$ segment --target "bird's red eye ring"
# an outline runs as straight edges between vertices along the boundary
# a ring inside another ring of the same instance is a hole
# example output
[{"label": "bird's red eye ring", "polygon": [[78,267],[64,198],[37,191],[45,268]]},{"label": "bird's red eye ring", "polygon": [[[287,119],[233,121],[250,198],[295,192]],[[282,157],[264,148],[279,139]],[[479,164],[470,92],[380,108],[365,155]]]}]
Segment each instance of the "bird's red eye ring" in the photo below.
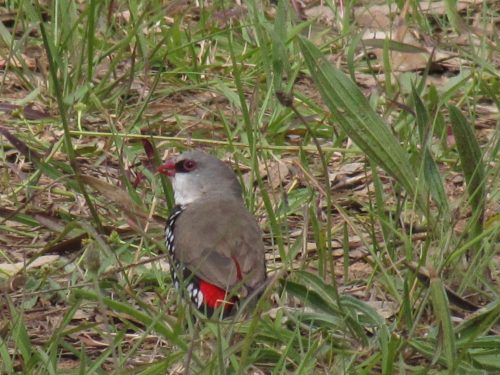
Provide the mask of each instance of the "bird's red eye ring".
[{"label": "bird's red eye ring", "polygon": [[183,162],[183,169],[187,172],[189,172],[195,169],[196,167],[196,162],[188,159]]}]

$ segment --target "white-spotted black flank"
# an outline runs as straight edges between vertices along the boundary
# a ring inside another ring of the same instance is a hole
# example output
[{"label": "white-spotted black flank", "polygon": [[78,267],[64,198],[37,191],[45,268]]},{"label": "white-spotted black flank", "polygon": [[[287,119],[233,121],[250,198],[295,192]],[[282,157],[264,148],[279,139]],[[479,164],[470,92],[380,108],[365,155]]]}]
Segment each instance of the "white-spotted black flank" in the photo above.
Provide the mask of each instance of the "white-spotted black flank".
[{"label": "white-spotted black flank", "polygon": [[176,220],[183,211],[181,206],[176,206],[168,218],[165,230],[165,241],[167,249],[171,257],[172,263],[170,268],[172,280],[176,289],[179,290],[181,285],[181,280],[178,275],[182,275],[182,280],[189,280],[189,283],[186,288],[187,294],[199,310],[202,306],[204,301],[204,297],[202,292],[199,288],[199,280],[175,258],[174,228]]}]

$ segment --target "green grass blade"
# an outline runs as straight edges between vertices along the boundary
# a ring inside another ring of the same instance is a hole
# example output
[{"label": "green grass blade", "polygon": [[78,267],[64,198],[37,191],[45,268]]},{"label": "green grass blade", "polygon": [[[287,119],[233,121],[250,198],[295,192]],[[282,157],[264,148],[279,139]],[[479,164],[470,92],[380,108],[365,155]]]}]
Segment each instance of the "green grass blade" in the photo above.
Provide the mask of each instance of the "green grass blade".
[{"label": "green grass blade", "polygon": [[435,277],[430,280],[430,297],[435,315],[439,323],[441,345],[444,349],[444,353],[447,364],[450,370],[456,367],[457,363],[457,354],[455,336],[451,320],[451,315],[449,307],[449,303],[444,286],[440,278]]},{"label": "green grass blade", "polygon": [[23,319],[23,315],[18,313],[11,304],[11,311],[13,327],[12,328],[12,335],[17,349],[22,359],[25,366],[29,366],[29,365],[33,358],[34,352],[31,341],[30,339]]},{"label": "green grass blade", "polygon": [[490,329],[500,320],[500,299],[498,299],[473,314],[462,322],[456,329],[457,335],[460,339],[458,343],[464,346],[472,342],[481,335],[487,334]]},{"label": "green grass blade", "polygon": [[423,196],[417,189],[417,179],[409,160],[408,156],[388,127],[374,110],[370,107],[369,103],[357,86],[342,72],[329,63],[318,49],[310,42],[304,39],[299,39],[300,46],[307,66],[318,88],[325,103],[345,132],[369,158],[373,160],[397,180],[416,201],[419,208],[425,212],[427,205]]},{"label": "green grass blade", "polygon": [[440,210],[440,212],[445,213],[447,212],[449,207],[446,193],[444,187],[440,172],[432,155],[429,147],[425,147],[425,149],[423,152],[423,174],[425,182],[429,189],[430,194],[438,206]]},{"label": "green grass blade", "polygon": [[467,187],[473,212],[472,219],[473,236],[477,236],[481,233],[482,229],[485,204],[485,189],[484,185],[485,179],[485,171],[482,159],[482,154],[477,140],[471,126],[457,107],[450,105],[449,107],[451,125],[465,178],[467,183]]},{"label": "green grass blade", "polygon": [[74,297],[94,301],[101,301],[110,309],[124,313],[132,317],[146,326],[151,327],[167,339],[174,343],[184,350],[187,350],[187,344],[177,336],[172,329],[162,322],[152,318],[146,314],[139,311],[127,304],[116,301],[106,297],[100,297],[96,294],[88,290],[81,289],[74,290]]},{"label": "green grass blade", "polygon": [[446,214],[449,208],[448,201],[441,176],[440,172],[432,155],[430,143],[432,132],[429,118],[429,114],[414,86],[412,84],[412,96],[415,106],[416,122],[419,133],[421,146],[423,151],[423,177],[426,184],[432,197],[438,206],[442,214]]}]

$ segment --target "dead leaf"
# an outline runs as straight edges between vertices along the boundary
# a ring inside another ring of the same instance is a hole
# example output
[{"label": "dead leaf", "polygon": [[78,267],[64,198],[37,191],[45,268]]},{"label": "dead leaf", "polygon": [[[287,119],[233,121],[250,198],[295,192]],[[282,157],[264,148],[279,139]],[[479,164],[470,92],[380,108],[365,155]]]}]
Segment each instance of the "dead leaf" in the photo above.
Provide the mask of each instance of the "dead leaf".
[{"label": "dead leaf", "polygon": [[[463,298],[450,288],[445,285],[445,291],[451,304],[453,304],[459,307],[464,310],[471,311],[475,311],[479,310],[479,306],[476,305]],[[416,262],[404,261],[404,264],[411,270],[416,273],[417,278],[426,285],[429,285],[432,277],[432,269],[428,269],[422,266],[419,266]]]},{"label": "dead leaf", "polygon": [[134,221],[138,218],[145,220],[149,220],[149,216],[145,210],[134,202],[132,200],[126,191],[92,176],[84,175],[80,177],[84,182],[92,187],[118,206],[124,211],[126,215]]},{"label": "dead leaf", "polygon": [[267,170],[268,174],[267,175],[270,186],[274,189],[278,188],[283,183],[290,173],[288,166],[284,162],[280,161],[276,161],[269,163],[269,166]]},{"label": "dead leaf", "polygon": [[372,300],[374,301],[368,300],[370,301],[366,301],[366,303],[376,310],[380,316],[381,316],[385,319],[388,319],[396,315],[399,310],[399,307],[397,303],[392,301],[384,301]]},{"label": "dead leaf", "polygon": [[329,26],[333,26],[335,19],[335,15],[332,9],[325,5],[318,5],[305,10],[305,19],[315,18],[317,21]]},{"label": "dead leaf", "polygon": [[26,269],[38,268],[48,264],[54,263],[55,261],[59,259],[59,255],[47,255],[43,256],[40,256],[30,263],[26,266],[26,261],[25,262],[9,263],[0,263],[0,271],[9,275],[13,275],[21,270],[25,267],[25,265]]},{"label": "dead leaf", "polygon": [[37,64],[35,59],[28,56],[24,54],[20,54],[20,59],[16,56],[11,56],[10,59],[6,59],[0,58],[0,69],[5,69],[6,67],[21,68],[21,69],[25,67],[25,65],[28,69],[35,70]]},{"label": "dead leaf", "polygon": [[405,72],[425,69],[429,63],[430,58],[436,66],[441,61],[447,60],[452,57],[449,53],[436,49],[437,43],[432,40],[429,36],[421,33],[417,29],[409,27],[406,21],[405,14],[409,11],[406,7],[400,14],[394,6],[365,6],[356,8],[354,12],[354,18],[357,24],[365,28],[363,35],[363,44],[366,50],[376,56],[378,63],[372,65],[376,70],[377,66],[381,69],[383,49],[387,45],[391,53],[391,63],[393,72]]},{"label": "dead leaf", "polygon": [[0,294],[3,293],[7,293],[19,290],[24,285],[26,281],[26,277],[25,276],[21,274],[22,275],[16,275],[9,279],[3,283],[0,284]]},{"label": "dead leaf", "polygon": [[358,162],[355,162],[351,163],[343,164],[340,168],[338,172],[338,174],[343,174],[352,175],[356,173],[362,172],[366,169],[366,164],[364,163]]},{"label": "dead leaf", "polygon": [[36,161],[40,161],[41,155],[37,152],[31,149],[26,143],[22,141],[17,137],[12,134],[7,128],[0,126],[0,132],[19,152],[25,156],[28,160],[33,161],[33,159]]}]

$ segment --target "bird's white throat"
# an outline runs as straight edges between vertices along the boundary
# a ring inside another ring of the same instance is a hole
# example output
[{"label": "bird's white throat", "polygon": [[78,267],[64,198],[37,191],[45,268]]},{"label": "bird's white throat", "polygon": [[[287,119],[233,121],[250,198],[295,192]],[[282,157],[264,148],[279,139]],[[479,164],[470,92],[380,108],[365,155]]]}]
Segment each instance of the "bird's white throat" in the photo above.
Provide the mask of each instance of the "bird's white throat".
[{"label": "bird's white throat", "polygon": [[184,206],[189,204],[202,197],[203,193],[200,189],[200,187],[193,184],[193,177],[194,176],[182,173],[177,173],[172,179],[172,187],[173,185],[175,203],[178,205]]}]

